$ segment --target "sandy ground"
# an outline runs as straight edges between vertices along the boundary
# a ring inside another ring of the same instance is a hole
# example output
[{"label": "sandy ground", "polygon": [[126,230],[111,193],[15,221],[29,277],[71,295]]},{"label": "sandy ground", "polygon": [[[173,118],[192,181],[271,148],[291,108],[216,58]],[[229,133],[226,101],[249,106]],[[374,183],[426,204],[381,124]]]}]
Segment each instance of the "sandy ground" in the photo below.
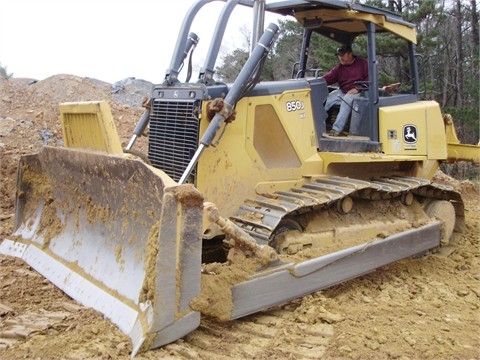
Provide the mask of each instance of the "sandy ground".
[{"label": "sandy ground", "polygon": [[[263,312],[234,321],[222,323],[204,317],[199,328],[182,339],[162,348],[137,355],[138,359],[367,359],[480,359],[480,246],[480,199],[478,189],[469,182],[461,182],[441,176],[439,180],[453,185],[462,193],[466,203],[466,230],[456,250],[448,256],[432,255],[418,259],[406,259],[361,277]],[[75,302],[20,260],[0,255],[0,359],[130,359],[131,345],[129,339],[100,314]],[[16,167],[20,155],[37,151],[44,144],[61,146],[61,133],[58,110],[59,102],[85,100],[105,100],[109,101],[123,144],[127,142],[143,110],[140,106],[142,98],[149,94],[149,83],[137,81],[115,94],[111,93],[111,85],[92,79],[66,75],[59,75],[34,83],[29,79],[0,80],[0,241],[10,235],[13,227]]]}]

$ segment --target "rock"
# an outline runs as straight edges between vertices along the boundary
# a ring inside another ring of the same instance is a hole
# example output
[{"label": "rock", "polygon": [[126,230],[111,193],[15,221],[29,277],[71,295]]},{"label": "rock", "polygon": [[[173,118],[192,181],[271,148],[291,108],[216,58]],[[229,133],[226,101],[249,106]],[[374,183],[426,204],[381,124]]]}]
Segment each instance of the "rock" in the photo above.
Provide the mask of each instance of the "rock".
[{"label": "rock", "polygon": [[323,312],[318,315],[319,319],[320,319],[325,322],[330,324],[342,321],[344,318],[342,315],[331,313],[327,311]]},{"label": "rock", "polygon": [[0,118],[0,136],[5,136],[9,134],[14,131],[16,125],[16,121],[13,119],[9,117],[5,118]]}]

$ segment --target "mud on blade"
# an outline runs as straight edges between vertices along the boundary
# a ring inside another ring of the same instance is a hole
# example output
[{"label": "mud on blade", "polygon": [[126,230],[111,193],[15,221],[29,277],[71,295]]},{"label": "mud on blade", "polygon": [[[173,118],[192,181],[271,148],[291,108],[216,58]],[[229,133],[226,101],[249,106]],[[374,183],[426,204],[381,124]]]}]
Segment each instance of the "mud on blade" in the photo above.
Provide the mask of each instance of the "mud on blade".
[{"label": "mud on blade", "polygon": [[133,355],[141,350],[160,346],[177,339],[196,328],[200,321],[200,313],[189,310],[188,303],[200,292],[200,269],[203,196],[191,185],[178,185],[162,172],[136,160],[98,153],[60,148],[46,147],[38,154],[22,157],[19,164],[14,232],[11,240],[5,240],[0,246],[1,253],[20,257],[74,299],[101,312],[119,326],[122,331],[130,336],[133,344]]}]

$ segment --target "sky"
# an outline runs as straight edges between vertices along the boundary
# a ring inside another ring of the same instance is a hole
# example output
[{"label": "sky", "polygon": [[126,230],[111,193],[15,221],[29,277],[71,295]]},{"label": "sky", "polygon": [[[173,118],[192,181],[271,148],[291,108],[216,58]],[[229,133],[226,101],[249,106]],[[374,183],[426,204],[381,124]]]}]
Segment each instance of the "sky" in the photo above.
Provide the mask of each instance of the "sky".
[{"label": "sky", "polygon": [[[67,74],[93,78],[112,83],[130,77],[146,80],[155,83],[161,82],[165,77],[185,14],[196,1],[191,0],[0,0],[0,64],[16,78],[30,78],[41,80],[57,74]],[[194,53],[194,76],[198,76],[198,71],[203,65],[217,19],[225,3],[220,0],[205,5],[199,12],[190,30],[201,38]],[[236,48],[249,49],[242,27],[251,26],[253,18],[252,9],[237,4],[231,16],[220,51],[220,56]],[[271,22],[277,22],[277,17],[266,16],[265,27]],[[180,76],[180,80],[186,71],[186,66]]]}]

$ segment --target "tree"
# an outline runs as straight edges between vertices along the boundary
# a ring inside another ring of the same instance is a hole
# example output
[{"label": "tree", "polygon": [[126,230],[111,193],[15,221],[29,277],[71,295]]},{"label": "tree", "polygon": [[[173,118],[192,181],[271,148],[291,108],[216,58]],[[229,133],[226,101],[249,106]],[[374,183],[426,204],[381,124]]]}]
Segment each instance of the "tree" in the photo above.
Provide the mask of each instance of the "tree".
[{"label": "tree", "polygon": [[[270,52],[268,59],[265,63],[261,78],[264,80],[280,80],[292,78],[297,67],[302,43],[303,31],[302,27],[295,20],[280,20],[278,36]],[[334,55],[338,43],[314,33],[311,40],[307,68],[311,69],[312,76],[316,70],[324,71],[329,69],[337,63],[337,59]],[[249,54],[247,49],[236,49],[233,51],[223,56],[221,65],[216,68],[216,74],[222,81],[231,82],[235,79],[247,59]]]},{"label": "tree", "polygon": [[279,34],[273,48],[273,60],[274,68],[276,69],[274,77],[276,80],[291,78],[294,63],[298,62],[302,43],[302,29],[296,22],[289,20],[279,20]]},{"label": "tree", "polygon": [[13,75],[13,73],[8,73],[7,68],[6,66],[2,66],[0,62],[0,78],[8,79],[12,77]]},{"label": "tree", "polygon": [[234,81],[237,76],[246,62],[249,56],[249,51],[240,49],[235,49],[232,53],[226,54],[223,58],[222,65],[216,68],[216,74],[218,78],[222,81],[229,83]]}]

